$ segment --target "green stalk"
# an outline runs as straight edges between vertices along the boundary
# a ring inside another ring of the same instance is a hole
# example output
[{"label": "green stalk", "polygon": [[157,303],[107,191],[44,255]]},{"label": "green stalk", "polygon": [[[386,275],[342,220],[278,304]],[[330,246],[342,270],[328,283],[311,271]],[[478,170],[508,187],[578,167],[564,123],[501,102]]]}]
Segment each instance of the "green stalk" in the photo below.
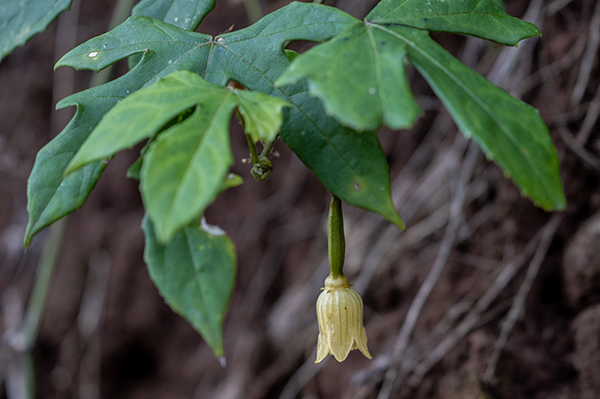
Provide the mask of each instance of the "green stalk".
[{"label": "green stalk", "polygon": [[335,196],[333,196],[330,203],[330,207],[328,217],[328,251],[330,270],[330,274],[334,279],[343,276],[343,269],[345,254],[345,240],[343,222],[342,204],[340,199]]},{"label": "green stalk", "polygon": [[259,156],[254,142],[253,141],[252,137],[248,134],[247,133],[245,134],[247,141],[250,150],[252,162],[255,165],[259,163]]},{"label": "green stalk", "polygon": [[253,24],[263,17],[263,13],[260,4],[258,0],[242,0],[247,14],[250,21]]},{"label": "green stalk", "polygon": [[270,154],[273,148],[275,143],[279,137],[279,134],[277,134],[272,140],[267,142],[264,146],[263,150],[261,152],[260,156],[263,157],[268,157]]},{"label": "green stalk", "polygon": [[66,222],[64,218],[54,223],[49,232],[49,236],[45,244],[36,275],[23,326],[21,332],[24,339],[24,345],[23,350],[28,351],[32,348],[37,338],[39,328],[48,290],[55,265],[59,254],[59,250],[63,240]]},{"label": "green stalk", "polygon": [[[119,0],[116,5],[109,23],[108,30],[112,29],[126,20],[131,15],[131,11],[136,0]],[[110,79],[116,64],[112,64],[94,75],[90,84],[90,87],[95,87],[107,83]]]}]

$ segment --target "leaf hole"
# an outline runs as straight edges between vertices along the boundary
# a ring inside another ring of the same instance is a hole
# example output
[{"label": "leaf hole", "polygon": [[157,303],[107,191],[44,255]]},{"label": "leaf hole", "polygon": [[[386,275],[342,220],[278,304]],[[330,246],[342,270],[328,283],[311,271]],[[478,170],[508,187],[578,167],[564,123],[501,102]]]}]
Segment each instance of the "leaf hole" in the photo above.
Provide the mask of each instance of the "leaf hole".
[{"label": "leaf hole", "polygon": [[353,185],[354,190],[358,192],[358,191],[362,190],[361,189],[360,185],[356,182],[354,182]]}]

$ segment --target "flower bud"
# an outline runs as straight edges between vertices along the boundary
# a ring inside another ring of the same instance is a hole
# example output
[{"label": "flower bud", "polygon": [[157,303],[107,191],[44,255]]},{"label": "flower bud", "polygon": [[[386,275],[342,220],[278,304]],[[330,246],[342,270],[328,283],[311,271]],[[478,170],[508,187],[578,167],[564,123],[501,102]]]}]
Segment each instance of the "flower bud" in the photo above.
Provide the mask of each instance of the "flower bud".
[{"label": "flower bud", "polygon": [[343,275],[335,278],[330,274],[325,281],[325,286],[317,301],[316,305],[319,329],[316,364],[321,362],[328,354],[332,354],[338,362],[344,361],[351,350],[358,349],[368,358],[372,358],[368,350],[366,332],[363,326],[363,305],[362,300],[358,293],[351,288],[347,277]]}]

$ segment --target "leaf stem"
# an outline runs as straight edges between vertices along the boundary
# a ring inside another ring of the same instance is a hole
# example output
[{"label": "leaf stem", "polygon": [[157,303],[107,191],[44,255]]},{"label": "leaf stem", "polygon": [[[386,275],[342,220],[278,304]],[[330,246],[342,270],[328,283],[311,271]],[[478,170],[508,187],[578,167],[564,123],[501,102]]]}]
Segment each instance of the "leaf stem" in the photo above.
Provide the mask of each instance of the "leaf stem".
[{"label": "leaf stem", "polygon": [[268,157],[271,152],[276,141],[279,137],[279,134],[277,134],[274,138],[266,143],[263,148],[260,155],[262,157]]},{"label": "leaf stem", "polygon": [[345,253],[345,242],[343,222],[342,204],[340,199],[333,195],[330,203],[330,207],[328,217],[328,252],[330,269],[330,273],[333,278],[338,278],[343,276],[343,269]]},{"label": "leaf stem", "polygon": [[246,133],[245,135],[247,140],[251,155],[252,163],[255,165],[259,163],[259,156],[254,142],[253,141],[252,137],[248,134]]}]

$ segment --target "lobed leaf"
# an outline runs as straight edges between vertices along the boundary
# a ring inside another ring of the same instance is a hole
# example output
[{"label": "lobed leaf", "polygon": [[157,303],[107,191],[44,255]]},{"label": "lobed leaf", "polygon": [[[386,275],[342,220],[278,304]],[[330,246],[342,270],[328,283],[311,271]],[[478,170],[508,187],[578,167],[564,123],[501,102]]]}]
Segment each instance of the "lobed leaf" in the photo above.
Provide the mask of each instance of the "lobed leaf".
[{"label": "lobed leaf", "polygon": [[178,232],[167,245],[161,245],[156,239],[154,227],[147,216],[142,223],[146,238],[144,256],[151,278],[168,305],[176,312],[190,322],[195,329],[200,333],[218,358],[224,354],[222,332],[222,325],[235,280],[236,258],[234,245],[221,229],[214,226],[189,226]]},{"label": "lobed leaf", "polygon": [[459,1],[447,0],[383,0],[366,16],[366,21],[380,25],[401,25],[428,30],[462,34],[474,36],[506,45],[515,45],[523,39],[542,35],[536,26],[528,22],[520,20],[509,15],[493,0],[463,0]]},{"label": "lobed leaf", "polygon": [[332,40],[316,47],[305,54],[298,56],[292,64],[276,81],[276,85],[281,86],[296,82],[302,78],[308,78],[310,93],[322,99],[327,111],[347,125],[357,130],[375,130],[382,122],[394,129],[411,127],[421,114],[420,108],[413,96],[405,73],[406,47],[405,43],[396,43],[374,26],[357,21],[354,25],[337,36]]},{"label": "lobed leaf", "polygon": [[[385,158],[375,135],[358,133],[342,126],[324,113],[317,99],[311,98],[304,84],[278,89],[272,83],[290,63],[282,46],[290,40],[324,41],[355,22],[354,18],[334,8],[314,4],[292,3],[245,29],[212,38],[208,36],[181,30],[171,25],[145,17],[132,17],[112,31],[90,40],[69,52],[58,62],[56,66],[70,66],[80,69],[100,70],[119,60],[143,52],[143,58],[133,71],[120,78],[121,87],[102,91],[98,95],[119,99],[136,90],[177,69],[185,69],[199,74],[212,83],[223,86],[233,79],[253,91],[258,91],[281,98],[290,103],[292,108],[286,112],[281,133],[282,138],[323,183],[327,188],[346,202],[380,213],[401,227],[402,222],[393,207],[390,196],[389,175]],[[90,97],[82,92],[83,97],[92,105],[96,97]],[[94,126],[99,121],[85,121]],[[353,146],[358,142],[360,147]]]},{"label": "lobed leaf", "polygon": [[[382,150],[375,134],[363,134],[342,126],[324,112],[318,100],[311,97],[304,83],[281,88],[273,86],[275,81],[291,62],[282,47],[284,43],[293,40],[323,41],[353,25],[356,19],[334,8],[312,4],[292,3],[287,6],[267,16],[247,29],[223,35],[217,38],[221,47],[215,49],[206,73],[207,79],[223,85],[231,79],[239,82],[249,89],[261,91],[274,96],[283,98],[293,106],[286,114],[280,135],[283,140],[318,178],[326,188],[348,203],[379,213],[402,229],[403,223],[392,204],[388,167]],[[239,64],[245,64],[249,68],[241,68]],[[261,52],[256,52],[253,48],[261,48]],[[251,39],[252,46],[247,43]]]},{"label": "lobed leaf", "polygon": [[178,69],[178,63],[184,67],[191,70],[206,61],[207,53],[199,52],[193,57],[180,57],[175,61],[163,58],[154,51],[147,51],[146,40],[151,40],[154,44],[153,48],[162,53],[174,49],[185,52],[195,47],[201,47],[210,41],[210,36],[187,32],[148,17],[137,17],[129,19],[110,32],[92,39],[72,50],[60,59],[56,66],[71,66],[77,69],[90,69],[98,71],[119,60],[135,54],[143,53],[141,61],[129,73],[109,83],[80,92],[61,100],[57,105],[58,109],[77,105],[77,113],[62,132],[39,152],[28,181],[28,207],[29,219],[23,245],[28,246],[33,236],[48,225],[81,207],[94,187],[105,165],[101,161],[66,175],[66,168],[79,148],[103,117],[113,106],[135,91]]},{"label": "lobed leaf", "polygon": [[508,177],[512,179],[521,190],[522,194],[532,199],[535,204],[546,210],[560,210],[565,208],[566,204],[559,173],[558,157],[547,128],[538,110],[515,98],[466,66],[438,45],[425,33],[412,30],[403,36],[412,42],[408,54],[411,61],[440,98],[465,136],[474,138],[487,156],[498,164]]},{"label": "lobed leaf", "polygon": [[384,123],[392,128],[398,129],[410,126],[419,115],[419,108],[410,92],[403,65],[407,60],[413,63],[444,102],[459,126],[468,137],[473,136],[489,158],[494,160],[516,183],[524,195],[546,210],[564,209],[565,201],[558,169],[558,158],[546,127],[536,110],[500,89],[447,53],[429,37],[427,30],[438,30],[474,35],[506,44],[515,44],[523,38],[539,35],[539,31],[532,25],[509,16],[492,0],[449,1],[445,0],[383,0],[367,17],[365,22],[358,21],[327,43],[321,44],[298,56],[275,83],[284,85],[307,79],[311,93],[322,100],[325,108],[341,122],[358,130],[371,130]]},{"label": "lobed leaf", "polygon": [[109,111],[84,143],[69,165],[66,173],[71,173],[90,162],[110,157],[119,151],[131,147],[144,139],[152,137],[160,131],[162,127],[175,117],[195,105],[208,103],[214,99],[218,101],[224,96],[229,96],[229,90],[210,84],[191,72],[183,71],[178,71],[158,81],[144,90],[140,90],[130,96]]},{"label": "lobed leaf", "polygon": [[43,31],[64,11],[70,7],[72,0],[3,0],[0,4],[0,61],[17,47],[24,44],[35,35]]},{"label": "lobed leaf", "polygon": [[[99,120],[104,112],[110,108],[110,100],[99,98],[94,107],[87,107],[80,105],[81,93],[63,100],[59,105],[66,106],[77,105],[77,111],[72,120],[61,133],[38,152],[33,168],[28,180],[27,192],[28,200],[27,206],[29,217],[28,223],[24,238],[24,247],[28,247],[34,235],[50,224],[82,206],[105,167],[105,163],[101,162],[92,163],[70,175],[65,177],[66,167],[94,127],[89,121]],[[91,92],[99,92],[96,88]]]},{"label": "lobed leaf", "polygon": [[244,120],[244,126],[246,133],[250,135],[255,142],[260,140],[264,142],[270,141],[274,139],[279,131],[283,122],[282,107],[289,107],[289,103],[279,98],[269,96],[259,92],[253,92],[242,90],[236,90],[235,93],[239,111]]},{"label": "lobed leaf", "polygon": [[168,243],[176,232],[196,219],[220,192],[229,168],[233,161],[229,141],[229,124],[232,111],[236,106],[240,107],[248,120],[253,121],[262,119],[259,127],[274,137],[281,123],[281,107],[288,105],[285,101],[259,93],[237,90],[215,85],[204,80],[196,74],[188,71],[177,71],[158,81],[154,84],[129,96],[110,110],[82,146],[69,165],[67,173],[75,171],[91,162],[109,157],[121,150],[132,146],[142,140],[157,135],[167,123],[186,110],[196,107],[195,112],[182,122],[173,124],[150,143],[141,167],[140,188],[149,217],[156,226],[156,235],[159,242]]},{"label": "lobed leaf", "polygon": [[232,95],[225,95],[201,103],[194,114],[189,118],[160,135],[151,145],[143,163],[140,178],[141,183],[140,188],[146,209],[151,219],[157,226],[156,231],[158,241],[164,243],[169,242],[176,232],[196,219],[221,191],[224,180],[233,161],[229,140],[229,123],[235,103],[231,99]]}]

